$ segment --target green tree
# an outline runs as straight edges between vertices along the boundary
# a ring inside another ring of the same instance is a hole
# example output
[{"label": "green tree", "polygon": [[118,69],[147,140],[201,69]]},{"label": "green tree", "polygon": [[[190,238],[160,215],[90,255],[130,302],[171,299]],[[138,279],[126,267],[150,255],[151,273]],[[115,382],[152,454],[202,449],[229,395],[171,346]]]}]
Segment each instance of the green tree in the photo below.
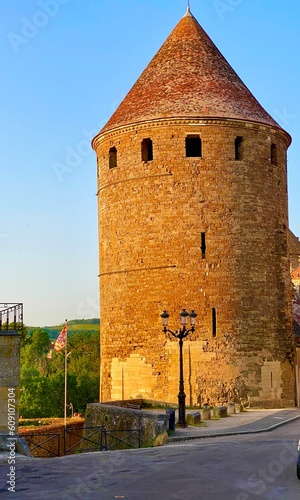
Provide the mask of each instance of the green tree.
[{"label": "green tree", "polygon": [[49,389],[49,379],[41,375],[37,369],[25,369],[21,375],[20,380],[20,414],[25,418],[48,417],[50,408],[48,399],[47,397]]},{"label": "green tree", "polygon": [[47,376],[48,372],[47,353],[49,352],[50,342],[49,335],[45,330],[38,328],[32,332],[30,339],[22,349],[21,347],[21,370],[23,368],[28,369],[33,368],[37,368],[42,375]]},{"label": "green tree", "polygon": [[[64,413],[64,365],[65,359],[64,350],[57,352],[52,350],[52,360],[47,357],[50,345],[50,339],[48,331],[37,327],[31,334],[27,343],[21,346],[21,386],[20,409],[23,418],[62,417]],[[99,333],[92,330],[78,330],[70,334],[68,340],[68,355],[67,404],[72,403],[75,412],[84,412],[87,403],[98,401],[99,389]]]},{"label": "green tree", "polygon": [[82,374],[77,380],[77,390],[72,399],[71,393],[70,396],[70,400],[77,412],[84,413],[87,403],[99,402],[99,378],[98,374],[94,375],[88,374]]},{"label": "green tree", "polygon": [[37,355],[41,355],[48,352],[49,348],[50,340],[48,332],[43,329],[39,328],[37,328],[32,332],[31,339],[31,348]]},{"label": "green tree", "polygon": [[71,333],[68,342],[68,351],[72,353],[69,358],[69,371],[78,375],[85,373],[92,374],[96,372],[99,373],[99,362],[100,350],[99,333],[92,331],[80,331]]}]

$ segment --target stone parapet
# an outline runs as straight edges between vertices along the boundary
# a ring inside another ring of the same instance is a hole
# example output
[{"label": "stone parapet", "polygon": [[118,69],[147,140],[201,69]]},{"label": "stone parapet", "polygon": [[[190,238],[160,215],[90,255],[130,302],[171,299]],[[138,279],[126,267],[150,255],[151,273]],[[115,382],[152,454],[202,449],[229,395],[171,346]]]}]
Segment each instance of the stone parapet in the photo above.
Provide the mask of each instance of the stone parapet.
[{"label": "stone parapet", "polygon": [[136,429],[140,429],[140,446],[145,447],[158,446],[164,444],[168,438],[168,425],[169,415],[165,413],[151,413],[145,410],[141,410],[112,405],[110,404],[93,403],[87,405],[85,425],[87,427],[99,426],[104,425],[108,430],[115,431]]},{"label": "stone parapet", "polygon": [[20,338],[18,332],[10,331],[2,331],[0,334],[0,431],[1,437],[0,446],[6,448],[6,437],[17,435],[18,431],[19,407],[19,386],[20,364],[19,360],[20,350]]}]

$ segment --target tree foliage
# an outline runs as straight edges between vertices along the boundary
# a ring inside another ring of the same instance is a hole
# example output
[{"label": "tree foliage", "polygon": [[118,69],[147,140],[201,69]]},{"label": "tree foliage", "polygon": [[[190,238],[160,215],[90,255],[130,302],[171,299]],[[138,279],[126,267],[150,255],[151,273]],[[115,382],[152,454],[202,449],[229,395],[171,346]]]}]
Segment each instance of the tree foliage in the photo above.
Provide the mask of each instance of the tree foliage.
[{"label": "tree foliage", "polygon": [[[21,366],[20,385],[21,389],[20,402],[20,415],[25,418],[62,417],[64,413],[64,366],[65,356],[64,349],[60,352],[52,351],[52,359],[47,358],[51,340],[46,329],[36,328],[32,333],[28,341],[21,346]],[[99,333],[94,331],[76,331],[68,335],[68,353],[67,404],[72,403],[75,412],[84,412],[87,403],[98,401],[99,391]]]}]

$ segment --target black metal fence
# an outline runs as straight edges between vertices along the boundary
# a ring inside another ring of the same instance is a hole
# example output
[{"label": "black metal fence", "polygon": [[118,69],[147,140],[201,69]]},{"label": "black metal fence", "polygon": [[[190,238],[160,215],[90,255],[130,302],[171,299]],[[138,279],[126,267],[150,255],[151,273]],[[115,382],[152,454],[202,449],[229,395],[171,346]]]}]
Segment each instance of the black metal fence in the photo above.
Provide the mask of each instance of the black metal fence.
[{"label": "black metal fence", "polygon": [[64,429],[64,455],[87,452],[96,451],[100,451],[100,437],[103,426],[96,426],[94,427],[68,427]]},{"label": "black metal fence", "polygon": [[133,448],[140,448],[141,444],[140,433],[140,429],[107,430],[105,426],[96,426],[98,427],[68,428],[64,429],[64,454],[89,452],[94,451],[102,451]]},{"label": "black metal fence", "polygon": [[23,331],[23,303],[0,303],[0,333],[4,331]]},{"label": "black metal fence", "polygon": [[[86,452],[116,450],[135,448],[141,448],[140,429],[109,430],[102,426],[96,426],[94,427],[68,427],[63,430],[63,434],[57,433],[28,433],[21,436],[24,437],[33,456],[42,457],[53,457]],[[63,438],[63,444],[61,441]]]},{"label": "black metal fence", "polygon": [[23,436],[26,441],[30,451],[33,456],[42,457],[56,457],[60,456],[60,433],[31,433]]},{"label": "black metal fence", "polygon": [[140,435],[140,429],[120,430],[108,430],[105,428],[101,430],[100,439],[100,450],[104,451],[120,449],[136,448],[140,448],[141,444]]}]

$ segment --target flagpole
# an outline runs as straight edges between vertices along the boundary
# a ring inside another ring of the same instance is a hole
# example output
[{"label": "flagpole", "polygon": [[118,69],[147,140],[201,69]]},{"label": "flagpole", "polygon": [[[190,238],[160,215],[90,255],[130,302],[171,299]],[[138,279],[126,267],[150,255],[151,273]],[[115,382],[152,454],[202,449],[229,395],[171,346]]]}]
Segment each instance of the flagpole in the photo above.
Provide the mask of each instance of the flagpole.
[{"label": "flagpole", "polygon": [[[66,430],[67,409],[67,354],[68,356],[67,349],[68,345],[67,340],[67,334],[66,332],[65,345],[65,359],[64,376],[65,374],[64,381],[64,426]],[[66,321],[66,327],[67,325],[67,319]]]}]

